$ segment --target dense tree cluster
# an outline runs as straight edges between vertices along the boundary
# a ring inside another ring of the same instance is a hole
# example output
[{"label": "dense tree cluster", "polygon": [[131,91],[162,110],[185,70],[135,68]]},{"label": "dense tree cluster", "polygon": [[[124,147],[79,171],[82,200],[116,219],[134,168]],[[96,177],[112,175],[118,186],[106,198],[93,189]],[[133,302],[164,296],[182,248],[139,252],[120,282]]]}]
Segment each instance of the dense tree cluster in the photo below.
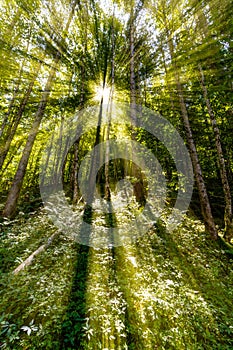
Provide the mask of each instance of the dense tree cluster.
[{"label": "dense tree cluster", "polygon": [[[95,104],[98,87],[110,89],[110,98],[116,101],[129,102],[133,112],[135,105],[141,105],[159,113],[173,124],[184,139],[189,149],[195,177],[194,203],[197,203],[196,192],[198,193],[202,216],[206,227],[213,239],[217,238],[216,219],[225,226],[225,237],[229,242],[233,236],[232,192],[233,176],[233,112],[232,97],[233,41],[232,4],[230,0],[187,1],[167,0],[150,1],[142,0],[121,1],[65,0],[34,0],[30,1],[2,0],[0,7],[1,12],[0,31],[0,90],[0,157],[1,209],[3,217],[11,217],[28,202],[31,206],[35,206],[39,197],[39,178],[41,154],[52,131],[76,112],[87,106]],[[111,119],[106,129],[97,129],[81,137],[69,151],[64,168],[64,181],[69,195],[75,204],[79,197],[77,178],[78,167],[89,146],[111,138]],[[174,194],[175,170],[171,160],[160,143],[147,133],[141,130],[132,132],[132,137],[145,143],[155,152],[159,148],[160,160]],[[111,164],[106,154],[106,165],[102,175],[105,183],[103,193],[109,200],[111,176],[116,166]],[[139,201],[143,201],[145,196],[139,179],[135,186],[135,194]],[[117,168],[124,172],[127,165],[119,159]],[[129,173],[140,178],[139,170],[132,167]]]}]

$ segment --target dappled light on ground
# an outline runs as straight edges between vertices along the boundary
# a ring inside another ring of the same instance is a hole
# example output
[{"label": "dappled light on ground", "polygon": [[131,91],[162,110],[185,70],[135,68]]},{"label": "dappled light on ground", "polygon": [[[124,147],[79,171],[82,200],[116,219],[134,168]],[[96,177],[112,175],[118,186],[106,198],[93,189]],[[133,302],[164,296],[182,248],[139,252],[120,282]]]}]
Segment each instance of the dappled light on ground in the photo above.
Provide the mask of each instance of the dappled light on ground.
[{"label": "dappled light on ground", "polygon": [[[136,241],[120,247],[101,249],[95,249],[77,244],[72,238],[60,233],[49,247],[34,260],[32,264],[15,276],[12,275],[12,270],[55,231],[42,213],[14,223],[5,222],[1,255],[5,257],[2,263],[2,284],[5,290],[1,297],[2,324],[1,345],[7,349],[136,349],[231,349],[233,280],[232,260],[228,254],[215,243],[208,240],[200,222],[186,217],[180,228],[171,234],[167,232],[162,221],[158,223]],[[3,254],[8,246],[8,256]]]}]

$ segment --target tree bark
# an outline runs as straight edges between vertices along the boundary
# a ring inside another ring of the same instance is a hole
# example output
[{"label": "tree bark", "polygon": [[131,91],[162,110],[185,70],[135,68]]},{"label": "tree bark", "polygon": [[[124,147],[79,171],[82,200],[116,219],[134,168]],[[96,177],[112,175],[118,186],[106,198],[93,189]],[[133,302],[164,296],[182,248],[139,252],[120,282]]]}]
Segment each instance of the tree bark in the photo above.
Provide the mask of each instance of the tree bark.
[{"label": "tree bark", "polygon": [[[115,15],[113,11],[112,29],[111,27],[112,32],[111,35],[112,47],[111,68],[111,89],[109,99],[109,111],[108,118],[107,122],[108,122],[107,126],[106,135],[106,141],[109,141],[110,135],[111,124],[112,112],[112,107],[114,94],[115,74],[115,48],[114,27],[114,17]],[[109,172],[109,155],[110,149],[109,151],[109,147],[108,143],[106,147],[105,162],[105,185],[104,196],[106,200],[110,201],[111,197],[110,185]]]},{"label": "tree bark", "polygon": [[[12,99],[8,108],[8,110],[4,117],[0,132],[0,137],[3,136],[5,129],[9,121],[9,118],[13,109],[15,105],[16,98],[18,94],[20,86],[22,79],[23,72],[26,58],[25,60],[25,57],[22,62],[20,67],[18,80],[14,91],[13,94]],[[31,38],[29,37],[26,48],[26,54],[28,53],[30,41]],[[1,58],[4,60],[4,57]],[[19,12],[18,10],[17,13]]]},{"label": "tree bark", "polygon": [[130,20],[130,108],[131,118],[135,123],[136,125],[136,119],[135,121],[136,115],[136,110],[135,112],[136,106],[136,91],[135,72],[135,58],[134,60],[135,52],[135,45],[134,40],[135,42],[134,34],[135,36],[134,19],[134,9],[132,5],[131,7]]},{"label": "tree bark", "polygon": [[14,268],[13,274],[16,275],[26,267],[30,266],[35,257],[46,249],[47,249],[47,247],[51,245],[51,244],[55,238],[60,232],[61,231],[57,231],[52,235],[51,235],[47,241],[47,243],[42,245],[35,251],[25,260],[15,269]]},{"label": "tree bark", "polygon": [[23,99],[20,104],[19,109],[14,119],[12,127],[10,128],[9,129],[5,138],[5,142],[4,146],[0,150],[0,171],[6,158],[9,151],[10,147],[18,126],[20,122],[27,103],[31,94],[32,90],[42,63],[43,62],[41,62],[38,67],[36,73],[33,78],[33,79],[30,83],[27,91]]},{"label": "tree bark", "polygon": [[201,80],[200,80],[207,109],[211,122],[214,133],[215,139],[215,143],[217,152],[218,160],[218,164],[224,193],[225,205],[225,215],[224,213],[225,229],[224,237],[229,243],[233,235],[233,221],[232,204],[232,200],[230,186],[228,180],[224,157],[221,142],[220,136],[220,132],[218,127],[214,112],[211,105],[208,95],[207,86],[206,88],[204,74],[200,63],[198,66],[200,74]]},{"label": "tree bark", "polygon": [[[5,206],[3,212],[3,217],[12,217],[15,213],[18,200],[22,186],[27,166],[32,149],[41,121],[43,117],[50,93],[52,84],[55,74],[55,67],[53,67],[52,71],[51,71],[44,91],[31,129],[29,133],[25,147],[14,178],[12,186],[9,192]],[[60,53],[56,60],[55,65],[57,64],[60,58]]]},{"label": "tree bark", "polygon": [[73,204],[76,204],[78,200],[78,159],[79,161],[78,156],[79,143],[80,139],[76,141],[74,145],[74,151],[73,168]]},{"label": "tree bark", "polygon": [[[136,82],[135,71],[135,21],[141,9],[141,7],[134,8],[131,3],[130,22],[130,79],[130,116],[132,125],[131,130],[132,128],[132,139],[135,140],[136,136],[135,128],[137,127],[137,112],[136,108],[137,98]],[[135,166],[135,155],[132,151],[132,165],[130,170],[132,175],[135,179],[134,190],[134,194],[138,203],[141,204],[145,202],[143,183],[142,175],[137,166]]]},{"label": "tree bark", "polygon": [[207,192],[202,173],[201,167],[200,165],[196,148],[191,129],[187,111],[184,99],[180,82],[177,79],[177,87],[181,109],[181,112],[185,128],[187,141],[190,153],[190,155],[194,171],[196,181],[200,200],[201,210],[203,216],[206,229],[210,234],[212,239],[215,240],[218,238],[216,227],[214,221],[210,204]]},{"label": "tree bark", "polygon": [[178,94],[179,102],[181,110],[181,114],[183,121],[185,129],[187,142],[189,149],[195,177],[199,196],[201,208],[202,215],[204,220],[205,227],[207,231],[210,235],[213,240],[217,240],[218,236],[212,213],[207,191],[203,177],[202,171],[199,160],[197,152],[195,143],[193,137],[186,106],[180,81],[179,68],[174,57],[174,46],[172,36],[170,32],[165,13],[164,9],[164,19],[163,17],[167,37],[172,69],[173,69],[175,82]]},{"label": "tree bark", "polygon": [[[79,148],[80,138],[76,141],[74,145],[74,150],[73,169],[73,174],[72,178],[73,182],[73,204],[77,204],[79,192],[78,187],[78,171],[79,165],[78,152]],[[80,109],[84,108],[85,100],[85,88],[84,84],[85,80],[85,67],[83,64],[81,67],[81,90],[80,105]],[[85,38],[87,37],[86,30],[85,32]],[[84,55],[86,52],[86,48],[85,46]],[[83,45],[86,45],[86,41],[85,44]]]},{"label": "tree bark", "polygon": [[[53,81],[56,73],[57,67],[61,57],[61,52],[57,51],[54,61],[53,66],[51,70],[37,111],[35,117],[32,127],[29,133],[25,147],[14,178],[12,186],[8,194],[7,200],[2,214],[5,217],[12,217],[15,213],[16,209],[26,170],[31,152],[39,129],[50,94]],[[66,35],[74,13],[75,3],[74,1],[71,12],[64,31],[64,35]]]}]

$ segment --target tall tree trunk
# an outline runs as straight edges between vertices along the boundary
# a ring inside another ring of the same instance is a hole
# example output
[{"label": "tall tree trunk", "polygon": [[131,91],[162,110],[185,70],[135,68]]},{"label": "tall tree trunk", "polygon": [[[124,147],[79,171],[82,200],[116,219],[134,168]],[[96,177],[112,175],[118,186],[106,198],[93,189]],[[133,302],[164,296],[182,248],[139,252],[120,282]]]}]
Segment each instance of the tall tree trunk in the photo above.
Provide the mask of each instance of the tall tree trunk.
[{"label": "tall tree trunk", "polygon": [[174,107],[174,103],[172,93],[172,87],[169,81],[168,72],[166,61],[165,54],[163,46],[162,40],[161,38],[160,50],[161,52],[163,65],[165,73],[166,84],[168,88],[168,91],[170,99],[171,108],[174,113],[175,108]]},{"label": "tall tree trunk", "polygon": [[73,168],[73,204],[76,204],[78,200],[78,159],[79,161],[78,156],[79,143],[80,139],[76,141],[74,145],[74,151]]},{"label": "tall tree trunk", "polygon": [[[45,167],[43,168],[47,169],[51,155],[51,151],[53,146],[54,140],[54,133],[52,133],[52,134],[49,146],[47,153],[45,164]],[[41,180],[40,182],[41,186],[44,186],[45,176],[45,172],[42,172]]]},{"label": "tall tree trunk", "polygon": [[25,147],[14,178],[12,186],[9,192],[3,213],[3,217],[12,217],[14,214],[16,209],[17,203],[20,193],[28,162],[32,149],[39,127],[44,114],[45,109],[47,104],[50,93],[53,80],[55,76],[56,66],[60,58],[60,52],[56,58],[55,65],[51,71],[44,91],[31,129],[29,133]]},{"label": "tall tree trunk", "polygon": [[[101,99],[99,112],[98,119],[98,123],[96,133],[94,148],[94,153],[91,161],[91,165],[89,177],[89,183],[88,204],[90,204],[93,202],[95,189],[96,185],[96,174],[97,166],[99,162],[99,156],[100,156],[96,151],[96,146],[100,143],[101,137],[101,126],[102,122],[103,106],[103,96]],[[105,81],[104,84],[103,86],[105,86]]]},{"label": "tall tree trunk", "polygon": [[[135,21],[140,10],[140,6],[134,10],[131,2],[130,25],[130,116],[132,123],[132,138],[134,141],[136,137],[135,128],[137,125],[137,113],[136,109],[137,97],[136,87],[135,68]],[[135,155],[132,151],[132,175],[136,180],[134,186],[134,194],[136,198],[137,202],[141,204],[145,202],[144,192],[143,187],[143,181],[141,172],[135,164],[134,159],[135,161]]]},{"label": "tall tree trunk", "polygon": [[[14,178],[12,186],[8,194],[7,200],[3,212],[3,217],[11,217],[15,214],[17,204],[22,186],[28,162],[40,124],[43,117],[44,113],[50,94],[53,81],[56,73],[57,67],[61,57],[61,53],[58,51],[55,57],[52,69],[51,70],[37,111],[35,117],[32,127],[29,133],[25,147]],[[74,13],[75,3],[74,1],[71,12],[64,31],[64,35],[66,35]]]},{"label": "tall tree trunk", "polygon": [[136,106],[136,91],[135,72],[135,45],[134,41],[135,41],[134,35],[135,37],[134,11],[132,4],[131,3],[130,23],[130,107],[131,119],[135,122],[136,122],[135,117],[136,119],[136,110],[135,112]]},{"label": "tall tree trunk", "polygon": [[181,85],[177,76],[176,81],[180,104],[181,108],[181,112],[185,128],[187,141],[190,152],[191,159],[194,171],[196,181],[200,200],[201,207],[201,211],[203,216],[206,229],[211,235],[212,239],[216,240],[218,236],[216,228],[214,221],[210,204],[205,184],[202,173],[201,167],[199,161],[197,152],[191,129],[187,111],[182,91]]},{"label": "tall tree trunk", "polygon": [[228,180],[224,157],[221,142],[220,136],[220,132],[218,127],[214,112],[211,105],[208,95],[207,86],[206,88],[204,74],[200,63],[198,67],[200,74],[201,80],[200,80],[207,109],[211,122],[214,133],[215,139],[215,143],[217,152],[218,160],[218,164],[224,193],[225,203],[225,212],[224,216],[225,226],[225,232],[224,237],[229,243],[233,235],[233,221],[232,204],[232,200],[230,186]]},{"label": "tall tree trunk", "polygon": [[10,157],[8,157],[7,161],[4,165],[1,170],[0,175],[3,176],[3,175],[9,166],[11,164],[14,157],[17,152],[17,150],[19,150],[23,143],[23,139],[20,139],[19,141],[14,144]]},{"label": "tall tree trunk", "polygon": [[0,170],[1,170],[6,157],[9,151],[10,147],[18,126],[20,122],[26,106],[32,91],[35,82],[42,64],[42,62],[41,61],[32,80],[30,83],[27,91],[24,97],[21,102],[18,110],[14,118],[12,127],[8,129],[7,134],[5,138],[5,142],[3,146],[0,150]]},{"label": "tall tree trunk", "polygon": [[[78,200],[79,193],[78,184],[78,175],[79,161],[78,157],[79,155],[78,151],[79,151],[80,138],[76,141],[74,145],[74,154],[72,174],[72,184],[71,184],[73,188],[73,204],[77,204]],[[80,109],[84,109],[85,99],[85,89],[86,71],[85,67],[84,62],[82,62],[81,69],[81,90],[80,105]],[[84,50],[84,57],[87,51],[87,28],[85,24],[82,25],[85,25],[84,32],[83,44]]]},{"label": "tall tree trunk", "polygon": [[[24,68],[26,59],[25,56],[21,64],[19,72],[19,75],[16,86],[13,93],[12,99],[8,108],[8,110],[4,117],[0,132],[0,137],[2,136],[9,121],[9,118],[13,109],[15,105],[16,100],[19,90],[22,79]],[[31,36],[29,36],[26,48],[25,53],[27,56],[29,49],[29,45],[31,40]]]},{"label": "tall tree trunk", "polygon": [[[108,118],[107,122],[108,122],[107,126],[106,135],[106,141],[109,141],[110,135],[111,124],[112,112],[112,107],[114,94],[115,74],[115,49],[114,28],[114,21],[115,15],[113,10],[113,15],[112,26],[111,30],[112,30],[111,36],[112,46],[111,68],[111,89],[109,99],[109,111]],[[110,184],[109,173],[109,146],[108,143],[106,147],[105,162],[105,189],[104,193],[105,199],[110,200],[111,198]]]},{"label": "tall tree trunk", "polygon": [[197,152],[195,143],[193,137],[186,106],[180,81],[179,68],[174,57],[174,48],[172,36],[169,29],[166,16],[164,16],[164,22],[168,43],[169,51],[171,59],[171,63],[174,74],[175,82],[178,94],[180,107],[181,109],[181,114],[183,121],[185,129],[187,142],[189,149],[195,177],[199,196],[201,208],[202,215],[204,220],[205,227],[208,232],[213,240],[217,240],[218,236],[212,213],[207,191],[204,180]]}]

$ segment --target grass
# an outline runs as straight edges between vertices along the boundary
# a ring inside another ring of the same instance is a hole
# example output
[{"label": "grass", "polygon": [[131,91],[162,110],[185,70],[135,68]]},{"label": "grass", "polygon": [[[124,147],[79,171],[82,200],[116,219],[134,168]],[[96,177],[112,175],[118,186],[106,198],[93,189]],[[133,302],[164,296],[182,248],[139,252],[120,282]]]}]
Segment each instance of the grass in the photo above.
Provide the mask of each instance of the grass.
[{"label": "grass", "polygon": [[38,255],[31,265],[15,277],[12,272],[16,267],[51,236],[55,230],[42,210],[25,218],[21,215],[13,222],[4,221],[1,225],[1,275],[0,320],[1,326],[0,345],[1,349],[40,349],[53,350],[64,349],[71,350],[75,349],[106,350],[120,349],[139,350],[149,349],[206,350],[211,349],[228,350],[233,349],[233,283],[232,254],[217,243],[210,240],[201,222],[188,216],[173,234],[166,231],[163,221],[159,221],[146,235],[140,236],[136,242],[109,249],[95,249],[78,244],[66,234],[59,234],[47,250]]}]

